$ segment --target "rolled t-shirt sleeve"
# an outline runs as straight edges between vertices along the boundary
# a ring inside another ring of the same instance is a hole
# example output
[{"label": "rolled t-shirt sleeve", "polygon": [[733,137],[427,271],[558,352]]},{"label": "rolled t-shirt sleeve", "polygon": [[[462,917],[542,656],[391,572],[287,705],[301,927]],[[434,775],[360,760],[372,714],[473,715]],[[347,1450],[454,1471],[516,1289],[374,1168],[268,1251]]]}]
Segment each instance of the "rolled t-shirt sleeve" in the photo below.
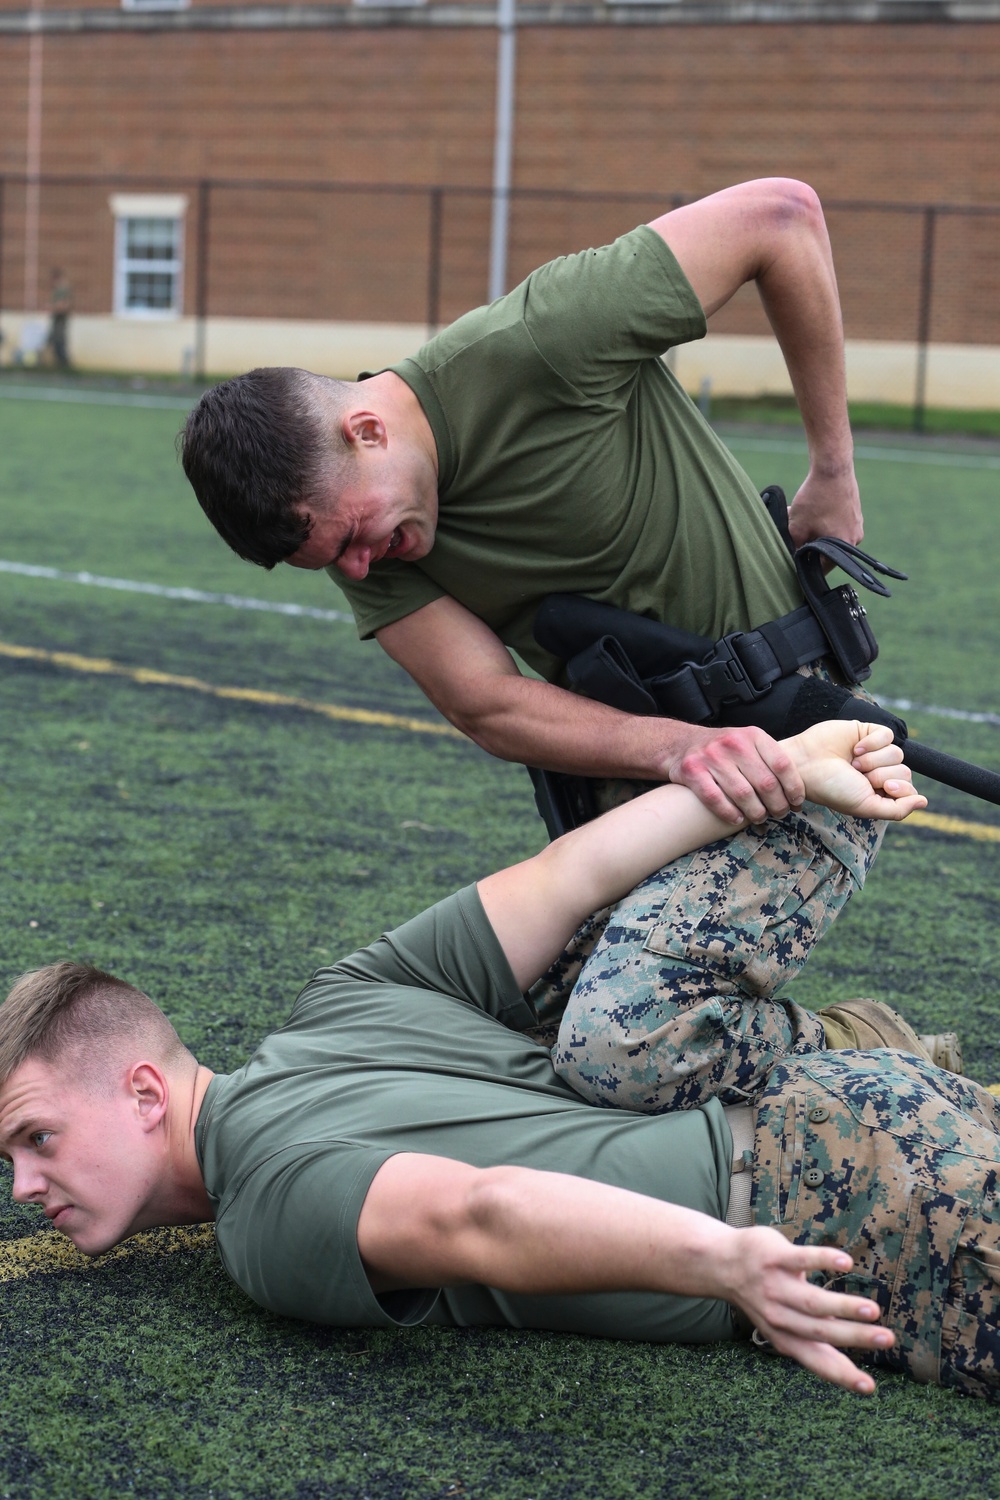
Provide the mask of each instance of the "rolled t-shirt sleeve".
[{"label": "rolled t-shirt sleeve", "polygon": [[488,1014],[514,1030],[523,1030],[537,1023],[534,1010],[518,988],[505,954],[487,917],[475,885],[470,885],[425,911],[328,970],[320,970],[297,1000],[292,1019],[302,1016],[308,1007],[326,1005],[329,985],[341,978],[375,984],[386,984],[456,998]]},{"label": "rolled t-shirt sleeve", "polygon": [[446,592],[414,563],[404,563],[394,559],[384,559],[361,580],[355,582],[347,579],[332,565],[325,570],[347,600],[354,615],[357,632],[361,640],[371,639],[378,630],[407,616],[445,596]]},{"label": "rolled t-shirt sleeve", "polygon": [[280,1315],[340,1326],[404,1325],[418,1323],[428,1316],[439,1294],[437,1289],[413,1289],[378,1298],[368,1280],[357,1244],[357,1227],[363,1203],[377,1171],[394,1153],[337,1140],[298,1144],[278,1153],[256,1168],[218,1219],[216,1227],[217,1246],[226,1271],[255,1302]]}]

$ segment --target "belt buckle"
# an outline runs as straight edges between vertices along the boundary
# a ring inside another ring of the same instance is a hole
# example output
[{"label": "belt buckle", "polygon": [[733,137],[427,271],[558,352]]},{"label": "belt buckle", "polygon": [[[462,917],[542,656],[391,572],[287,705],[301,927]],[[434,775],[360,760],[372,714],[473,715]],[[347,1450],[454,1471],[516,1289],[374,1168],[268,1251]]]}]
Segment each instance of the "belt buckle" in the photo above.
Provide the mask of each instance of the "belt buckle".
[{"label": "belt buckle", "polygon": [[758,701],[770,691],[770,683],[758,689],[750,679],[735,644],[746,632],[732,632],[724,637],[717,643],[711,660],[693,668],[695,677],[713,711],[734,698],[746,703]]}]

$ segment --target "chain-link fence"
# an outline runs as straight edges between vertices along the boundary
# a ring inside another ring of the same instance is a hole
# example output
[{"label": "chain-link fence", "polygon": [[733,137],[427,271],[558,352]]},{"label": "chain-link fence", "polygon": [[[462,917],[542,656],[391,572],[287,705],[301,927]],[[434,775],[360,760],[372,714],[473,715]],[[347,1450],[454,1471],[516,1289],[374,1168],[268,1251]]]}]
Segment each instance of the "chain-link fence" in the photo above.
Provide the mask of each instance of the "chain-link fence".
[{"label": "chain-link fence", "polygon": [[[196,318],[194,374],[204,373],[205,324],[209,317],[421,324],[432,330],[485,299],[490,249],[491,189],[441,185],[205,179],[196,180],[49,175],[35,179],[0,175],[0,309],[30,311],[42,308],[50,267],[70,267],[75,313],[115,313],[131,287],[165,286],[162,268],[130,284],[122,271],[122,237],[115,216],[123,199],[140,205],[173,194],[184,206],[174,278],[175,312]],[[919,420],[925,400],[926,352],[929,343],[1000,346],[1000,206],[871,202],[826,202],[848,339],[892,342],[918,349],[913,403]],[[509,196],[509,284],[553,256],[607,239],[686,200],[685,194],[625,194],[515,188]],[[713,332],[755,334],[768,331],[758,299],[745,289],[713,321]]]}]

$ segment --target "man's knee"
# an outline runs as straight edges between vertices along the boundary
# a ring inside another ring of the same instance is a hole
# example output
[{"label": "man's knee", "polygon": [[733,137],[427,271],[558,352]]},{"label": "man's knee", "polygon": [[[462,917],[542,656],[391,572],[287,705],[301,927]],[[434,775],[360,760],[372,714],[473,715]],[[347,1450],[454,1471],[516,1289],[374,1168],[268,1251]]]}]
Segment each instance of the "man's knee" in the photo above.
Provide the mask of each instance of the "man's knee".
[{"label": "man's knee", "polygon": [[825,219],[821,201],[815,189],[800,179],[781,177],[763,179],[759,182],[761,208],[778,228],[790,228],[795,231],[814,234],[825,233]]},{"label": "man's knee", "polygon": [[589,1005],[577,994],[565,1015],[553,1053],[554,1070],[582,1096],[595,1103],[649,1114],[696,1107],[715,1097],[730,1105],[755,1099],[775,1062],[790,1055],[824,1046],[822,1022],[790,1001],[764,1000],[745,995],[733,984],[720,986],[714,975],[692,966],[657,967],[655,984],[633,972],[631,986],[615,985],[613,977],[598,975]]},{"label": "man's knee", "polygon": [[705,977],[690,969],[678,969],[669,974],[661,968],[656,986],[640,982],[636,988],[616,986],[612,978],[594,997],[595,1003],[585,1006],[576,1001],[565,1015],[552,1058],[555,1071],[583,1097],[595,1103],[649,1113],[696,1105],[715,1092],[725,1070],[730,1041],[725,1008],[716,994],[699,994]]}]

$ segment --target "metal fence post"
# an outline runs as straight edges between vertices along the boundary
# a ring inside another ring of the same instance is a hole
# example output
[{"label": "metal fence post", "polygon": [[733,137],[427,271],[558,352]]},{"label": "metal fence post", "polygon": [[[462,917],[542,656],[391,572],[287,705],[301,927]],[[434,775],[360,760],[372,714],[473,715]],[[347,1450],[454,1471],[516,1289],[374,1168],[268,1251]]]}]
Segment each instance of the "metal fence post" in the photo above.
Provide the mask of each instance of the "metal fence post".
[{"label": "metal fence post", "polygon": [[441,266],[443,205],[443,190],[439,185],[430,189],[427,312],[428,336],[432,336],[439,326],[440,322]]},{"label": "metal fence post", "polygon": [[488,300],[493,302],[508,290],[509,227],[515,116],[517,0],[496,0],[497,50],[495,121]]},{"label": "metal fence post", "polygon": [[935,232],[937,209],[929,204],[924,210],[923,238],[917,336],[917,363],[913,421],[913,431],[923,433],[925,429],[926,385],[928,349],[930,334],[931,307],[933,287]]},{"label": "metal fence post", "polygon": [[211,182],[203,178],[198,185],[198,210],[195,313],[196,319],[194,373],[194,379],[204,381],[206,372],[206,341],[208,306],[209,215]]}]

